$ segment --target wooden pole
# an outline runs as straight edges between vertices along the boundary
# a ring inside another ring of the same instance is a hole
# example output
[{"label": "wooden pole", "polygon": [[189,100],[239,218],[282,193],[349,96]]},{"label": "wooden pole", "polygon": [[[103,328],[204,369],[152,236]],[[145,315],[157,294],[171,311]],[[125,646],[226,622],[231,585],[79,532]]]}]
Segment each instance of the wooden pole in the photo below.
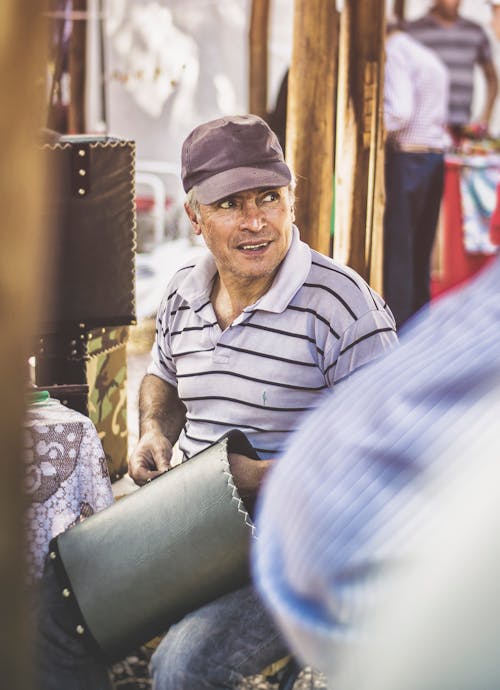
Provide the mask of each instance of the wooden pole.
[{"label": "wooden pole", "polygon": [[341,18],[337,126],[335,226],[334,257],[358,271],[375,289],[382,291],[383,210],[385,201],[384,184],[383,84],[385,21],[385,3],[380,0],[347,1]]},{"label": "wooden pole", "polygon": [[403,20],[405,16],[405,0],[395,0],[394,5],[394,13],[398,19]]},{"label": "wooden pole", "polygon": [[336,87],[338,40],[338,14],[336,10],[335,0],[295,0],[292,61],[289,76],[289,86],[287,112],[287,156],[297,179],[296,221],[301,233],[302,239],[315,249],[325,254],[330,255],[330,232],[333,192],[335,99]]},{"label": "wooden pole", "polygon": [[87,26],[87,19],[83,18],[87,15],[87,0],[73,0],[73,15],[72,28],[69,52],[70,96],[68,111],[68,133],[86,133],[85,102],[86,70],[87,52],[86,48]]},{"label": "wooden pole", "polygon": [[28,3],[17,0],[4,0],[2,8],[8,24],[0,32],[0,92],[4,95],[0,112],[0,207],[3,213],[0,228],[0,365],[1,395],[0,434],[2,452],[0,492],[0,687],[11,690],[28,690],[31,686],[31,633],[30,608],[25,583],[24,487],[25,475],[22,445],[22,433],[29,355],[37,310],[37,288],[40,284],[43,259],[40,255],[41,237],[39,202],[42,176],[35,137],[42,120],[42,89],[36,89],[43,82],[45,62],[41,21],[45,2],[32,0]]},{"label": "wooden pole", "polygon": [[270,4],[270,0],[252,0],[249,40],[249,112],[265,118],[267,111],[268,77],[268,35]]}]

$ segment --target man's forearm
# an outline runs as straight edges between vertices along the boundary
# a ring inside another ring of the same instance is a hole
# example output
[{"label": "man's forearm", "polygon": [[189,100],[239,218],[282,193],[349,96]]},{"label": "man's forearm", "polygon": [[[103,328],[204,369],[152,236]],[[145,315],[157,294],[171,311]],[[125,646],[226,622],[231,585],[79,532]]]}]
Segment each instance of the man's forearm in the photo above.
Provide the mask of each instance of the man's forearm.
[{"label": "man's forearm", "polygon": [[148,375],[144,377],[141,385],[139,397],[139,424],[141,437],[146,433],[152,431],[159,431],[169,440],[172,445],[176,442],[184,425],[186,410],[184,405],[178,397],[177,389],[155,375]]},{"label": "man's forearm", "polygon": [[266,460],[257,460],[249,458],[240,454],[230,453],[228,458],[234,482],[238,490],[239,495],[245,505],[248,512],[253,516],[255,502],[262,485],[269,470],[276,461],[272,459]]}]

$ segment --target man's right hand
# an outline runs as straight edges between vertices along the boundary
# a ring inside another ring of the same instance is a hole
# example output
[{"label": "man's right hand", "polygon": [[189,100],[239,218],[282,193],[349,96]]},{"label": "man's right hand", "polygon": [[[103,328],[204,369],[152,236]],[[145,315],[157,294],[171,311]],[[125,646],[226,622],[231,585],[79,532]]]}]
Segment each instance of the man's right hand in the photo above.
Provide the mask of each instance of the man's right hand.
[{"label": "man's right hand", "polygon": [[141,486],[170,469],[170,462],[172,454],[172,446],[169,440],[159,431],[148,431],[141,438],[137,446],[129,459],[128,466],[128,471],[130,476],[136,484]]}]

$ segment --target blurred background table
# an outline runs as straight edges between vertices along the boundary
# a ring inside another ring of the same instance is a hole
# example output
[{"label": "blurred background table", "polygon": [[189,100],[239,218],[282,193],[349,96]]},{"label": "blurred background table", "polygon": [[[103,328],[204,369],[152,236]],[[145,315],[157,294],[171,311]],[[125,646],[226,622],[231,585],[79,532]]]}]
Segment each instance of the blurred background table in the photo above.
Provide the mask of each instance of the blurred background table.
[{"label": "blurred background table", "polygon": [[29,504],[27,508],[28,576],[32,582],[41,576],[50,540],[55,536],[82,519],[110,505],[114,500],[105,456],[96,428],[88,417],[65,406],[57,400],[51,399],[28,406],[24,427],[24,452],[26,467],[26,491]]},{"label": "blurred background table", "polygon": [[494,260],[498,252],[495,238],[491,237],[490,220],[497,203],[497,188],[500,182],[500,152],[484,152],[480,154],[460,153],[448,154],[445,159],[445,175],[441,219],[435,250],[435,263],[431,286],[432,296],[436,297],[467,282],[476,274]]}]

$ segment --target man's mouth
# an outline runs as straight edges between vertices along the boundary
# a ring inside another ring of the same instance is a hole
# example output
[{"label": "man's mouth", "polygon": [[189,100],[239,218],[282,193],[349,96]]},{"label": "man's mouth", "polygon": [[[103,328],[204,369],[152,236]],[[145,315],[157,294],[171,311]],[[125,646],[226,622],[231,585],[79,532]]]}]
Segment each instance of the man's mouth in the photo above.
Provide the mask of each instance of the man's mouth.
[{"label": "man's mouth", "polygon": [[266,248],[270,245],[270,241],[264,241],[266,242],[252,243],[243,243],[237,246],[238,250],[247,251],[255,251],[262,250]]}]

